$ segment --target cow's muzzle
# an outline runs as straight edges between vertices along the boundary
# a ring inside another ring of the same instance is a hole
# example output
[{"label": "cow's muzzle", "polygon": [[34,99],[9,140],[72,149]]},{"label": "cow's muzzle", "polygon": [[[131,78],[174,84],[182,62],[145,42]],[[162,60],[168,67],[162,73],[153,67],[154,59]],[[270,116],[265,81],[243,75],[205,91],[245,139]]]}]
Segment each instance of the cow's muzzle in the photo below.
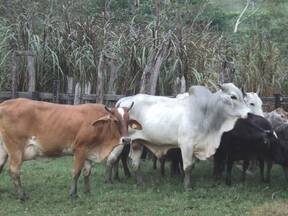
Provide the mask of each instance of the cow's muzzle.
[{"label": "cow's muzzle", "polygon": [[121,137],[120,142],[121,144],[128,145],[131,143],[131,138],[129,137]]}]

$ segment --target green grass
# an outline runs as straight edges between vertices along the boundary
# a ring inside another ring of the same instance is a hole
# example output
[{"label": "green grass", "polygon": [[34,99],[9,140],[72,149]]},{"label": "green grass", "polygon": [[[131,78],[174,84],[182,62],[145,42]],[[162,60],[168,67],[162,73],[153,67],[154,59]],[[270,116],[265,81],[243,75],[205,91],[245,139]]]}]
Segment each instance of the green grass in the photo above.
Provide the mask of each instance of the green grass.
[{"label": "green grass", "polygon": [[[93,168],[91,183],[91,195],[83,194],[83,181],[81,177],[78,188],[78,193],[79,197],[75,200],[71,200],[68,195],[68,190],[70,182],[71,164],[71,158],[67,157],[48,161],[33,161],[25,162],[22,168],[22,179],[25,190],[30,194],[30,199],[23,203],[16,199],[14,190],[6,169],[1,175],[0,180],[0,215],[38,215],[67,215],[71,216],[76,215],[176,215],[218,216],[229,215],[252,215],[288,215],[288,207],[283,208],[284,214],[277,213],[283,206],[287,206],[286,200],[288,199],[287,186],[280,166],[274,166],[272,172],[272,181],[270,185],[266,184],[260,182],[258,173],[254,176],[248,176],[245,183],[240,182],[240,172],[234,168],[233,182],[231,187],[226,186],[223,181],[219,182],[215,182],[211,176],[212,163],[208,161],[198,163],[192,175],[193,183],[193,188],[190,192],[185,192],[182,185],[182,180],[180,177],[170,178],[168,170],[165,178],[161,178],[158,170],[153,170],[151,162],[145,162],[143,169],[146,183],[142,186],[137,186],[133,178],[125,179],[121,170],[120,174],[122,178],[122,182],[114,182],[114,184],[105,184],[103,174],[104,173],[103,164],[95,164]],[[276,213],[268,214],[273,208],[276,205]]]}]

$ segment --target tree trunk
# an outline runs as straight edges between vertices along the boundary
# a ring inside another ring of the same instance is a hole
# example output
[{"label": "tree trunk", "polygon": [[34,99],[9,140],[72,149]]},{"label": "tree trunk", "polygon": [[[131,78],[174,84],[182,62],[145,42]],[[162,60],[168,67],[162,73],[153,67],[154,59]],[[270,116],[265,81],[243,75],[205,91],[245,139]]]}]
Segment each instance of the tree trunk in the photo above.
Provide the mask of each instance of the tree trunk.
[{"label": "tree trunk", "polygon": [[11,73],[12,83],[11,90],[12,98],[16,98],[17,96],[17,91],[18,87],[17,89],[18,84],[17,79],[17,57],[15,53],[15,51],[13,51],[12,60]]},{"label": "tree trunk", "polygon": [[166,50],[163,49],[166,49],[162,46],[166,46],[162,43],[160,50],[158,50],[156,57],[155,63],[153,68],[152,69],[151,74],[152,72],[151,78],[150,91],[149,93],[155,96],[156,90],[158,79],[160,72],[160,68],[164,59],[164,55],[166,54]]},{"label": "tree trunk", "polygon": [[105,66],[105,62],[103,53],[101,52],[99,61],[98,66],[97,80],[96,85],[96,103],[103,103],[103,77],[104,79],[103,74]]},{"label": "tree trunk", "polygon": [[108,93],[112,94],[116,94],[116,90],[115,86],[116,88],[115,82],[117,78],[117,75],[118,69],[116,65],[116,61],[115,59],[111,59],[109,65],[110,63],[110,76],[108,86]]},{"label": "tree trunk", "polygon": [[159,0],[154,0],[153,3],[154,8],[155,24],[153,33],[154,43],[154,47],[153,47],[147,64],[144,69],[141,79],[140,84],[140,93],[145,93],[154,95],[156,92],[156,90],[158,79],[160,72],[160,68],[164,59],[164,57],[167,51],[165,41],[164,39],[158,48],[159,41],[158,43],[159,39],[158,37],[160,26],[160,7],[161,1]]},{"label": "tree trunk", "polygon": [[184,74],[181,78],[180,85],[180,93],[182,93],[186,92],[186,80],[184,76]]},{"label": "tree trunk", "polygon": [[36,77],[34,63],[34,58],[33,54],[29,51],[28,50],[26,56],[27,60],[27,64],[28,78],[28,92],[35,92],[36,88]]},{"label": "tree trunk", "polygon": [[167,53],[167,50],[166,45],[164,40],[163,40],[160,46],[157,50],[153,50],[154,54],[151,54],[147,64],[144,69],[141,79],[140,84],[140,93],[152,94],[153,96],[156,92],[156,90],[158,79],[160,72],[160,68],[163,62],[165,54]]},{"label": "tree trunk", "polygon": [[176,81],[175,79],[173,85],[173,90],[172,91],[174,96],[176,96],[180,91],[179,92],[180,88],[180,78],[178,77],[176,77]]},{"label": "tree trunk", "polygon": [[157,38],[158,40],[158,36],[160,28],[160,11],[161,1],[159,0],[153,0],[154,14],[155,18],[154,35],[153,34],[154,42],[154,47],[155,49],[158,44],[159,44]]}]

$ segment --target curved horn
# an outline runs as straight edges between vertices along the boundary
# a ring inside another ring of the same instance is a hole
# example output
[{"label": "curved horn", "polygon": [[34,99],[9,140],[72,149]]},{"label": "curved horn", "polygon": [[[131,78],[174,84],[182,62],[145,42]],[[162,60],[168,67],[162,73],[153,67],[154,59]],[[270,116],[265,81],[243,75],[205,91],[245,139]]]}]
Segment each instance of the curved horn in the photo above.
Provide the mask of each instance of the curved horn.
[{"label": "curved horn", "polygon": [[116,107],[117,108],[119,108],[121,103],[121,102],[117,104]]},{"label": "curved horn", "polygon": [[260,91],[260,86],[258,86],[256,92],[257,95],[259,95]]},{"label": "curved horn", "polygon": [[243,97],[246,97],[247,95],[244,89],[244,87],[241,87],[241,92],[242,90]]},{"label": "curved horn", "polygon": [[134,104],[134,101],[133,101],[128,109],[128,112],[131,110]]},{"label": "curved horn", "polygon": [[109,112],[110,113],[112,113],[112,110],[106,106],[105,105],[105,110]]}]

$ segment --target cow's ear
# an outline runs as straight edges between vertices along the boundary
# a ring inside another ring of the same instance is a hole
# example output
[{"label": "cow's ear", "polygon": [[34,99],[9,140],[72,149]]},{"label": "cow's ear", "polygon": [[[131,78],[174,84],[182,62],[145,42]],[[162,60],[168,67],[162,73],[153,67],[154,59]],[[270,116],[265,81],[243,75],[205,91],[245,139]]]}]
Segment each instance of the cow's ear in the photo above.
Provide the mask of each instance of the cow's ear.
[{"label": "cow's ear", "polygon": [[93,122],[92,125],[94,126],[99,123],[103,123],[114,120],[115,121],[117,120],[109,115],[104,115],[106,116],[103,116]]},{"label": "cow's ear", "polygon": [[129,127],[133,129],[140,130],[142,130],[142,125],[137,121],[133,119],[130,119],[128,123]]}]

